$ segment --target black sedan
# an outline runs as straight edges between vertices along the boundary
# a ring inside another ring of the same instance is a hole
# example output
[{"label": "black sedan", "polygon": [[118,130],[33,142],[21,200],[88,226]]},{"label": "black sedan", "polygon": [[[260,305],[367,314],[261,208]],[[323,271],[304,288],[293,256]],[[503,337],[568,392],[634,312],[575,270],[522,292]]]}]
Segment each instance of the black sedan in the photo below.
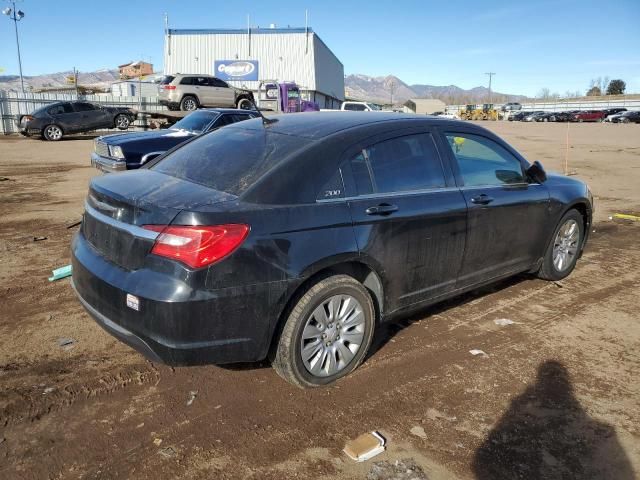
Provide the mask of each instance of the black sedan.
[{"label": "black sedan", "polygon": [[320,112],[292,114],[241,122],[196,138],[135,171],[93,178],[89,189],[82,226],[72,242],[73,285],[84,307],[104,329],[153,359],[175,365],[259,361],[271,353],[272,364],[282,377],[300,387],[324,386],[349,373],[364,360],[378,325],[445,299],[522,272],[534,272],[543,279],[556,280],[569,276],[582,252],[592,221],[592,197],[587,186],[576,178],[546,174],[539,162],[529,163],[519,153],[490,131],[469,123],[415,115]]},{"label": "black sedan", "polygon": [[94,143],[94,151],[91,155],[91,164],[103,172],[114,172],[139,168],[147,162],[176,146],[198,135],[212,131],[226,125],[256,117],[258,114],[254,111],[231,109],[207,109],[191,113],[168,129],[154,131],[136,132],[98,137]]},{"label": "black sedan", "polygon": [[38,136],[50,141],[58,141],[68,134],[88,132],[99,129],[116,128],[123,130],[128,129],[137,116],[132,110],[122,107],[108,107],[86,102],[77,102],[56,102],[36,110],[32,114],[20,116],[18,120],[19,132],[26,136]]},{"label": "black sedan", "polygon": [[640,123],[640,111],[627,111],[613,117],[612,117],[611,121],[614,123]]}]

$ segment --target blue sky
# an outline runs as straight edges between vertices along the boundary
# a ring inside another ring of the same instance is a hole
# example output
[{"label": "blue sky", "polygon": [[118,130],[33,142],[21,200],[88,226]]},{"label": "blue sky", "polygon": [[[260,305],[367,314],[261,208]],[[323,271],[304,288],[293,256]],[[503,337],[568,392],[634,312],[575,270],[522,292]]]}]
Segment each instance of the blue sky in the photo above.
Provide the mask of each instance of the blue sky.
[{"label": "blue sky", "polygon": [[[498,72],[493,81],[493,89],[505,93],[534,95],[544,86],[557,93],[587,89],[592,78],[603,76],[625,79],[628,92],[640,93],[640,0],[533,0],[525,1],[473,0],[421,1],[415,0],[375,1],[347,0],[299,1],[219,0],[155,0],[151,1],[111,0],[104,2],[89,0],[24,0],[17,5],[27,14],[19,24],[24,74],[29,75],[69,70],[74,66],[82,71],[110,68],[134,59],[152,60],[158,70],[162,68],[163,36],[163,13],[168,12],[171,28],[245,28],[248,13],[253,26],[304,26],[304,10],[309,9],[310,25],[342,61],[346,74],[361,73],[375,76],[393,74],[410,84],[456,85],[469,88],[487,83],[486,71]],[[18,73],[13,25],[4,15],[0,20],[0,67],[6,75]],[[3,9],[7,0],[0,0]]]}]

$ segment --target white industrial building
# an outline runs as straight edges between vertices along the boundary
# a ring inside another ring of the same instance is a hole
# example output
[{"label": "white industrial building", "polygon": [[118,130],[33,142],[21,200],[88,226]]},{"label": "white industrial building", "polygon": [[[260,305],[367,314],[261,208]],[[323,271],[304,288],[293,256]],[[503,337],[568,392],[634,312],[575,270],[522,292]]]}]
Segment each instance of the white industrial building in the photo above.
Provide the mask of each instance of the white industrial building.
[{"label": "white industrial building", "polygon": [[165,37],[164,74],[188,73],[212,74],[236,86],[247,88],[257,92],[262,81],[272,80],[283,81],[295,81],[300,88],[303,97],[319,104],[320,108],[338,108],[344,99],[344,66],[311,28],[251,28],[247,29],[167,29]]}]

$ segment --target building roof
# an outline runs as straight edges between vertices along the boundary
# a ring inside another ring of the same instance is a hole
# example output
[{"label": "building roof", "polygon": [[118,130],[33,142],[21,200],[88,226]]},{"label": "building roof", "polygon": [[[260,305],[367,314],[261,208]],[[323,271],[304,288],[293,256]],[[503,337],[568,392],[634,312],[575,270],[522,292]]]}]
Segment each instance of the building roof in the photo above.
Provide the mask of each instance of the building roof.
[{"label": "building roof", "polygon": [[280,34],[303,33],[314,33],[312,27],[293,27],[291,28],[265,28],[231,29],[168,29],[167,33],[170,35],[180,35],[203,34],[245,34],[249,33],[254,34]]}]

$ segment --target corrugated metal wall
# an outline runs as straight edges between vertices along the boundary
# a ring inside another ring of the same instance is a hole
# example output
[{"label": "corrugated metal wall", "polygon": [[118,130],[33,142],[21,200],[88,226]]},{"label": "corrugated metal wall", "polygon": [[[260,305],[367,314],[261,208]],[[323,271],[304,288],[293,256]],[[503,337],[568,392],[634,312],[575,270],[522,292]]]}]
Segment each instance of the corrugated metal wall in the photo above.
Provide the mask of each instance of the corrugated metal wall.
[{"label": "corrugated metal wall", "polygon": [[[242,33],[208,33],[204,31],[196,33],[187,33],[187,31],[171,30],[166,37],[164,68],[165,74],[178,73],[191,73],[214,74],[214,61],[219,60],[257,60],[259,64],[259,80],[294,80],[303,90],[316,91],[342,100],[344,96],[344,73],[343,66],[314,32],[274,33],[253,33],[249,36],[246,32]],[[258,90],[260,81],[231,82],[253,90]]]}]

